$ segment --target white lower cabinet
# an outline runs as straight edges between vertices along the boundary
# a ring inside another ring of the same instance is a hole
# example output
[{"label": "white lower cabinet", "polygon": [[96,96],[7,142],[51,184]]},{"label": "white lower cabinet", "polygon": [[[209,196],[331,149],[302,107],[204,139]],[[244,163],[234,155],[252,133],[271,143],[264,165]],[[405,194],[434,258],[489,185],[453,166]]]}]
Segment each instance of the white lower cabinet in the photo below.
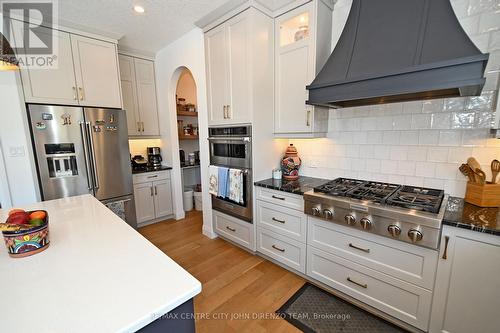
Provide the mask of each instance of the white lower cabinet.
[{"label": "white lower cabinet", "polygon": [[481,332],[498,332],[500,327],[500,318],[498,314],[500,307],[500,237],[457,228],[445,226],[442,233],[441,247],[433,301],[431,322],[429,331],[433,333],[438,332],[458,333]]},{"label": "white lower cabinet", "polygon": [[255,232],[253,224],[236,218],[220,212],[213,209],[213,212],[214,225],[216,233],[252,251],[255,251]]},{"label": "white lower cabinet", "polygon": [[432,296],[432,292],[428,290],[350,261],[343,258],[312,247],[307,246],[307,275],[327,285],[359,300],[392,316],[410,324],[422,330],[426,330],[428,326]]},{"label": "white lower cabinet", "polygon": [[305,274],[306,252],[306,246],[305,244],[274,232],[262,228],[258,228],[257,233],[257,251],[270,257],[277,261],[282,263],[300,272]]},{"label": "white lower cabinet", "polygon": [[137,223],[143,223],[166,217],[173,214],[172,190],[170,176],[170,171],[161,171],[134,175],[133,179],[134,185],[134,194],[136,209]]}]

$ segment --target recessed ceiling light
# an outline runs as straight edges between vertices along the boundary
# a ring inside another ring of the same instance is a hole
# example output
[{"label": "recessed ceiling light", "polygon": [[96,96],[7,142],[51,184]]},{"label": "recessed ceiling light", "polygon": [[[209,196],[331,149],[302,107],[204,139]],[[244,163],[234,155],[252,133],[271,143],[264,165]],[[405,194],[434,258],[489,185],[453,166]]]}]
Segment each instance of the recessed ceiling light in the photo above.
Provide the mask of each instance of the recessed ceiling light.
[{"label": "recessed ceiling light", "polygon": [[134,11],[138,13],[142,13],[141,14],[145,12],[145,9],[141,6],[137,5],[133,7]]}]

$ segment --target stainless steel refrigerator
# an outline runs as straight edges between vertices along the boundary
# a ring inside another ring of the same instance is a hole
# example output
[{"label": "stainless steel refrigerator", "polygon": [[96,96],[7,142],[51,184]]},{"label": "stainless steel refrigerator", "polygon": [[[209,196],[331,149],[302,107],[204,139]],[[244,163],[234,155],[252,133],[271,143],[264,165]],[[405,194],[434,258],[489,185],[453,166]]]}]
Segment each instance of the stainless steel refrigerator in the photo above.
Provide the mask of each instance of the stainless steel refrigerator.
[{"label": "stainless steel refrigerator", "polygon": [[48,200],[71,196],[86,194],[92,194],[132,226],[136,227],[136,220],[126,118],[125,110],[115,109],[91,108],[29,104],[28,109],[33,143],[36,155],[37,168],[41,192],[43,200]]}]

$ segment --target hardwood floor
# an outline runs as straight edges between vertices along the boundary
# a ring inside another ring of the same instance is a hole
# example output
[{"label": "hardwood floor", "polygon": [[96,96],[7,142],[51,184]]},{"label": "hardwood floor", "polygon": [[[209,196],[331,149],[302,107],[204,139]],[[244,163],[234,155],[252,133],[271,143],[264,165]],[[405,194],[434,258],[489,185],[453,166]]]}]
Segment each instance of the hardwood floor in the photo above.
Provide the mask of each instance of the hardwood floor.
[{"label": "hardwood floor", "polygon": [[219,238],[212,240],[202,235],[202,213],[194,211],[187,214],[185,219],[178,221],[166,221],[139,228],[140,233],[199,280],[202,284],[202,292],[194,299],[195,311],[198,315],[196,322],[196,332],[301,332],[283,319],[274,316],[274,312],[292,296],[304,283],[304,279],[260,257],[251,254]]}]

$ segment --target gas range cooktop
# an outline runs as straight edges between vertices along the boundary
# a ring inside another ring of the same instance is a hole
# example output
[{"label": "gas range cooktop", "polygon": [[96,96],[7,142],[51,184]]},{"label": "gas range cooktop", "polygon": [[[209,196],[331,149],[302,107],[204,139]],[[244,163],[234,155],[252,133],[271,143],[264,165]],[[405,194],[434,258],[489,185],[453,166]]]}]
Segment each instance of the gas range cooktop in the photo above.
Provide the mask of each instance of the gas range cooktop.
[{"label": "gas range cooktop", "polygon": [[448,197],[443,190],[371,181],[367,181],[345,178],[338,178],[304,193],[305,207],[305,213],[321,219],[345,225],[353,228],[406,242],[437,249],[440,235],[441,225]]},{"label": "gas range cooktop", "polygon": [[342,196],[369,202],[397,206],[414,210],[424,211],[434,213],[438,213],[442,201],[444,196],[444,191],[441,190],[394,184],[370,181],[366,181],[344,178],[338,178],[320,186],[314,188],[314,192],[318,192],[333,196]]}]

